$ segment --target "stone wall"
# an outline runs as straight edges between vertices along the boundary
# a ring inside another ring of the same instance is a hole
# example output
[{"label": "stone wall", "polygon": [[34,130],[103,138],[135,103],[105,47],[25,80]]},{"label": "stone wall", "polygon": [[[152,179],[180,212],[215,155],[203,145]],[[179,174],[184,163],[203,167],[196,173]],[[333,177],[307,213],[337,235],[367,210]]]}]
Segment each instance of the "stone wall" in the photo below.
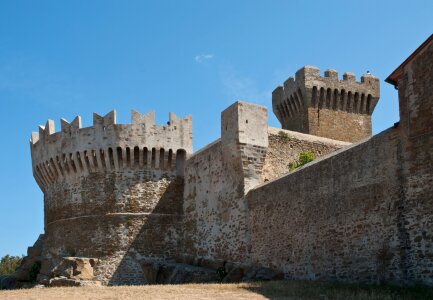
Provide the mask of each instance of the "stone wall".
[{"label": "stone wall", "polygon": [[290,164],[298,160],[300,152],[312,151],[317,158],[333,152],[349,145],[350,143],[333,140],[326,138],[304,134],[298,132],[269,127],[268,130],[268,135],[269,145],[266,153],[265,164],[263,170],[263,177],[265,182],[288,173]]},{"label": "stone wall", "polygon": [[97,173],[82,178],[74,185],[63,183],[56,186],[51,186],[45,195],[45,208],[46,224],[45,228],[44,257],[50,257],[55,262],[62,257],[89,257],[98,258],[100,262],[95,268],[95,278],[106,284],[142,284],[147,282],[141,271],[140,264],[143,260],[151,258],[160,258],[173,259],[179,256],[180,244],[183,184],[183,180],[171,174],[159,174],[155,172],[143,171],[134,172],[101,174]]},{"label": "stone wall", "polygon": [[[251,237],[251,262],[284,271],[288,278],[363,281],[373,281],[379,279],[401,278],[399,263],[401,258],[398,254],[401,244],[397,223],[400,212],[397,202],[401,192],[400,184],[396,179],[399,168],[398,159],[398,131],[391,130],[374,137],[370,140],[334,155],[312,163],[294,172],[251,190],[247,196],[249,211],[249,225]],[[388,258],[389,253],[394,254]]]},{"label": "stone wall", "polygon": [[[299,160],[299,154],[303,151],[313,151],[317,158],[341,148],[350,145],[350,143],[337,141],[290,131],[273,128],[268,128],[268,139],[269,143],[264,158],[264,165],[259,164],[259,178],[255,178],[255,183],[247,182],[248,167],[244,167],[259,161],[262,154],[254,153],[248,157],[245,145],[234,144],[234,148],[229,148],[228,158],[224,156],[223,144],[219,139],[191,156],[187,161],[185,175],[184,216],[184,252],[189,254],[189,261],[200,259],[215,261],[229,261],[242,262],[246,260],[249,254],[247,227],[247,221],[248,207],[245,200],[246,183],[251,188],[256,185],[287,173],[289,163]],[[225,123],[223,118],[222,125],[222,134],[225,135]],[[250,145],[249,152],[263,147],[255,148]],[[246,163],[241,165],[242,154]],[[280,132],[284,132],[288,136],[282,137]],[[238,165],[240,170],[233,170]],[[225,140],[231,140],[226,135]],[[236,121],[237,117],[231,119]]]},{"label": "stone wall", "polygon": [[245,235],[246,225],[246,211],[242,179],[232,172],[230,166],[223,160],[221,140],[218,140],[197,153],[187,160],[185,174],[184,213],[184,252],[192,258],[215,260],[241,260],[247,254]]},{"label": "stone wall", "polygon": [[221,121],[221,139],[213,143],[191,156],[186,162],[185,175],[184,214],[184,245],[185,253],[191,258],[215,261],[242,261],[248,253],[246,235],[247,237],[247,209],[244,196],[247,191],[254,186],[263,182],[263,167],[268,144],[267,121],[267,111],[264,107],[242,102],[237,102],[222,112]]},{"label": "stone wall", "polygon": [[401,123],[363,142],[312,163],[292,173],[257,187],[249,192],[247,196],[249,211],[249,226],[251,253],[251,263],[282,270],[289,279],[313,279],[361,282],[383,282],[433,284],[433,234],[431,228],[433,221],[433,167],[433,96],[431,86],[433,79],[433,38],[396,70],[401,116]]},{"label": "stone wall", "polygon": [[403,263],[406,278],[411,281],[419,281],[433,285],[433,206],[432,202],[433,196],[433,91],[432,87],[433,77],[433,35],[407,60],[395,71],[398,75],[397,84],[399,97],[400,117],[399,127],[402,137],[402,158],[404,162],[404,167],[401,171],[400,176],[404,183],[404,191],[401,195],[400,205],[405,218],[397,224],[403,229],[402,237],[405,241],[405,246],[401,253],[405,259]]}]

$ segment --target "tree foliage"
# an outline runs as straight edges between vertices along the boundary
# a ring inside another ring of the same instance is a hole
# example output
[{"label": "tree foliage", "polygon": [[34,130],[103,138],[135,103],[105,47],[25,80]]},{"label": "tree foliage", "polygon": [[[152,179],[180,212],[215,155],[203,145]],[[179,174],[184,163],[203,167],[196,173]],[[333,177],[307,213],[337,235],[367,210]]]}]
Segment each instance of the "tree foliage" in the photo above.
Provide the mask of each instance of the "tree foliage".
[{"label": "tree foliage", "polygon": [[14,256],[6,255],[0,259],[0,275],[9,275],[14,273],[16,268],[19,266],[23,258],[23,256]]}]

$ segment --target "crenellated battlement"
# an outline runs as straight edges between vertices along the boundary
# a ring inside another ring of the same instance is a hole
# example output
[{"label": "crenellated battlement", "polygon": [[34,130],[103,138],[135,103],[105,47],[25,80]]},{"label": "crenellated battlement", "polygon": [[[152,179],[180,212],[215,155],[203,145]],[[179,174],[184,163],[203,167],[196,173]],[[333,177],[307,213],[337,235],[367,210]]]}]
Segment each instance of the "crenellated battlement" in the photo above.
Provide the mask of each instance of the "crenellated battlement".
[{"label": "crenellated battlement", "polygon": [[155,113],[141,114],[133,109],[131,113],[131,124],[116,124],[116,111],[114,110],[103,116],[93,113],[93,127],[82,128],[81,116],[77,116],[71,123],[61,118],[61,130],[56,133],[54,120],[48,120],[45,126],[39,126],[39,132],[33,132],[30,140],[34,177],[43,191],[49,185],[67,178],[72,179],[82,176],[86,176],[95,172],[115,172],[127,169],[139,169],[158,170],[162,172],[182,172],[176,169],[176,159],[180,157],[184,160],[187,154],[192,154],[192,119],[190,115],[182,119],[170,112],[168,125],[155,125]]},{"label": "crenellated battlement", "polygon": [[[346,113],[346,115],[360,115],[371,116],[379,99],[380,93],[379,79],[371,74],[366,74],[362,75],[360,81],[356,81],[355,74],[348,72],[344,73],[342,79],[340,79],[336,70],[329,69],[324,72],[324,76],[321,76],[320,69],[310,66],[305,66],[296,72],[295,77],[289,77],[282,86],[277,87],[272,94],[273,111],[285,129],[293,130],[338,139],[338,135],[327,135],[322,129],[322,134],[315,130],[320,124],[320,110],[327,110]],[[344,118],[339,117],[341,122],[344,122]],[[317,124],[310,124],[313,119]],[[359,135],[360,136],[365,136],[365,132]],[[311,116],[312,112],[318,116]],[[371,127],[371,121],[369,126],[367,121],[366,125]],[[359,139],[357,135],[354,140]]]}]

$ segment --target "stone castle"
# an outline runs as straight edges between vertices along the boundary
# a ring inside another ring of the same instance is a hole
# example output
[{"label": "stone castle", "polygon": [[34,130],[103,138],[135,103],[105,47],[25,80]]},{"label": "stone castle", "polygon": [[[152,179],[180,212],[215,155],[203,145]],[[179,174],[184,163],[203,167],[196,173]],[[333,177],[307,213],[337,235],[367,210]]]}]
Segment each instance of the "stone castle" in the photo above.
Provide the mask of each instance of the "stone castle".
[{"label": "stone castle", "polygon": [[[32,135],[30,144],[34,177],[44,194],[45,231],[28,253],[17,273],[18,280],[29,280],[29,271],[37,262],[41,262],[37,280],[47,285],[65,284],[76,285],[97,282],[108,285],[188,282],[217,280],[215,270],[223,268],[226,281],[254,280],[278,278],[359,282],[380,282],[433,284],[433,88],[433,35],[385,80],[398,88],[401,122],[371,138],[371,116],[379,98],[379,79],[369,74],[363,75],[358,83],[353,73],[345,73],[340,81],[337,71],[328,70],[321,76],[318,68],[305,66],[272,93],[272,107],[283,129],[268,128],[267,107],[237,101],[221,113],[221,138],[196,152],[192,152],[192,117],[179,118],[171,112],[167,125],[155,125],[153,113],[143,115],[133,110],[131,124],[117,124],[115,110],[104,116],[94,114],[92,127],[82,128],[80,116],[69,122],[63,119],[58,133],[51,119]],[[288,167],[304,151],[314,151],[316,160],[290,173]]]}]

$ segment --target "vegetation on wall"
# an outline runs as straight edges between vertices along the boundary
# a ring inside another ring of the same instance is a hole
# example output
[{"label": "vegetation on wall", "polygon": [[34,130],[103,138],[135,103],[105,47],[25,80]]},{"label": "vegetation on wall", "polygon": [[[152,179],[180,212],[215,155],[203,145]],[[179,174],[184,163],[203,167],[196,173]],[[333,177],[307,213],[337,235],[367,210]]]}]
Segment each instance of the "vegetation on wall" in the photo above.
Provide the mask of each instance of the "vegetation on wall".
[{"label": "vegetation on wall", "polygon": [[278,134],[279,137],[282,142],[287,142],[289,141],[289,137],[287,133],[283,131],[279,131]]},{"label": "vegetation on wall", "polygon": [[306,152],[302,152],[299,154],[299,158],[298,160],[294,162],[289,164],[289,170],[292,171],[314,160],[315,158],[314,152],[310,151],[304,151]]},{"label": "vegetation on wall", "polygon": [[3,257],[2,257],[0,261],[0,275],[10,275],[14,273],[16,268],[20,265],[21,262],[23,257],[21,256],[13,256],[7,255]]}]

